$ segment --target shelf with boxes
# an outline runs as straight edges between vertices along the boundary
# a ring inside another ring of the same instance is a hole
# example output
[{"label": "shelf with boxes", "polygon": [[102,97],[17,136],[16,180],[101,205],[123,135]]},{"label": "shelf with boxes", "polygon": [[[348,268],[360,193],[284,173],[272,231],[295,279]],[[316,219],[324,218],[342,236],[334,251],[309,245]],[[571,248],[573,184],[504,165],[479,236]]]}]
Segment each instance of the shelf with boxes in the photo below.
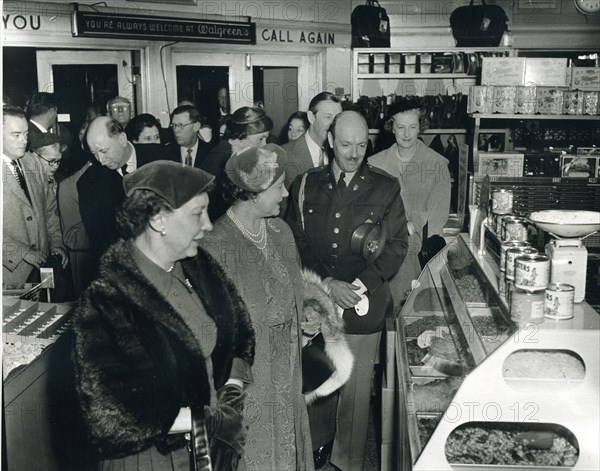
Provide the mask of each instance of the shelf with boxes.
[{"label": "shelf with boxes", "polygon": [[[435,49],[431,48],[413,49],[387,48],[358,48],[353,50],[353,73],[352,96],[354,102],[361,96],[375,96],[393,93],[397,95],[422,95],[445,93],[446,88],[453,87],[466,90],[466,83],[476,83],[481,72],[482,58],[487,57],[507,57],[517,53],[512,48],[461,48]],[[426,83],[433,80],[439,83]]]},{"label": "shelf with boxes", "polygon": [[[600,107],[600,67],[568,67],[567,58],[508,57],[483,59],[481,85],[472,86],[469,92],[468,111],[474,119],[473,131],[473,162],[476,169],[481,160],[478,154],[481,149],[480,137],[482,133],[491,133],[488,129],[482,129],[483,120],[492,126],[503,123],[507,126],[506,133],[512,132],[511,140],[516,150],[531,151],[543,151],[562,146],[567,148],[564,153],[570,154],[577,147],[597,146],[600,141]],[[598,177],[593,170],[590,174],[579,176]],[[534,122],[544,121],[543,125],[530,124]],[[568,176],[558,173],[550,176]]]}]

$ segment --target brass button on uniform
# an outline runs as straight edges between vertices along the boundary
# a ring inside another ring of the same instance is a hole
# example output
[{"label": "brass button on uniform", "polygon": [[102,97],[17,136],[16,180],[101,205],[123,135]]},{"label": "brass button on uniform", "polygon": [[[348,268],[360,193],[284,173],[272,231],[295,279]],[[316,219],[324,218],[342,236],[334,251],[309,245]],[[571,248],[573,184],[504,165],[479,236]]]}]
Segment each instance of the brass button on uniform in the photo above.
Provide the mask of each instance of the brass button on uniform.
[{"label": "brass button on uniform", "polygon": [[29,216],[25,219],[28,221],[32,221],[33,220],[32,216]]},{"label": "brass button on uniform", "polygon": [[335,218],[338,218],[338,220],[341,216],[342,215],[338,212],[336,213],[335,214]]},{"label": "brass button on uniform", "polygon": [[334,249],[338,247],[338,244],[336,243],[332,243],[332,248],[334,248]]},{"label": "brass button on uniform", "polygon": [[339,227],[338,229],[337,227],[333,229],[333,232],[336,234],[340,233],[339,232]]}]

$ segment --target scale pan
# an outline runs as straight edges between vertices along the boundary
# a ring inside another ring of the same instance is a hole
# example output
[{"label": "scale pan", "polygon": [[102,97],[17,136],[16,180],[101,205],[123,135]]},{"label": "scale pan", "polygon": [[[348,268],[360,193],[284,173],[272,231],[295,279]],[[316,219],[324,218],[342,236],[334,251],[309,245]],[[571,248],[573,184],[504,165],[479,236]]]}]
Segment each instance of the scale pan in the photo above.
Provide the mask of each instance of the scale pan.
[{"label": "scale pan", "polygon": [[600,212],[579,210],[546,210],[531,213],[527,218],[538,227],[545,231],[562,238],[576,238],[586,236],[600,230]]}]

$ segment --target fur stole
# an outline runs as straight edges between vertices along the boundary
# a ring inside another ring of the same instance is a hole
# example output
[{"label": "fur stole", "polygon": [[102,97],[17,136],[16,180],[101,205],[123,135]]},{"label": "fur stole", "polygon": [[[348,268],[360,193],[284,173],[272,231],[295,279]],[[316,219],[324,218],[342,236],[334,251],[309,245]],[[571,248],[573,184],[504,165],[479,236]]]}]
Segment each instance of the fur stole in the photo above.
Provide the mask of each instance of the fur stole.
[{"label": "fur stole", "polygon": [[334,373],[322,384],[316,389],[305,394],[306,403],[309,404],[318,398],[328,396],[344,385],[349,378],[353,367],[354,357],[346,342],[344,335],[344,321],[338,313],[335,305],[329,296],[328,288],[317,274],[307,269],[302,270],[304,290],[303,315],[302,328],[304,332],[303,339],[303,347],[314,334],[321,331],[325,342],[325,353],[332,362],[335,368]]}]

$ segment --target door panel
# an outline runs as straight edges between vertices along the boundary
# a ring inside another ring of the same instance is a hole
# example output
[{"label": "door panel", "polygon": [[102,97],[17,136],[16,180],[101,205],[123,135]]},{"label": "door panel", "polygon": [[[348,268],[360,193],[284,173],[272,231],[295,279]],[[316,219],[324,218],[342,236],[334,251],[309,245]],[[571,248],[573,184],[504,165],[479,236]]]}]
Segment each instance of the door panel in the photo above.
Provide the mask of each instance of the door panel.
[{"label": "door panel", "polygon": [[131,73],[131,52],[113,51],[66,51],[37,51],[36,55],[38,82],[38,90],[44,92],[55,93],[58,101],[60,120],[70,124],[72,132],[76,132],[77,128],[84,121],[87,106],[93,102],[100,103],[103,107],[109,99],[117,95],[127,98],[135,106],[133,81],[128,79]]}]

